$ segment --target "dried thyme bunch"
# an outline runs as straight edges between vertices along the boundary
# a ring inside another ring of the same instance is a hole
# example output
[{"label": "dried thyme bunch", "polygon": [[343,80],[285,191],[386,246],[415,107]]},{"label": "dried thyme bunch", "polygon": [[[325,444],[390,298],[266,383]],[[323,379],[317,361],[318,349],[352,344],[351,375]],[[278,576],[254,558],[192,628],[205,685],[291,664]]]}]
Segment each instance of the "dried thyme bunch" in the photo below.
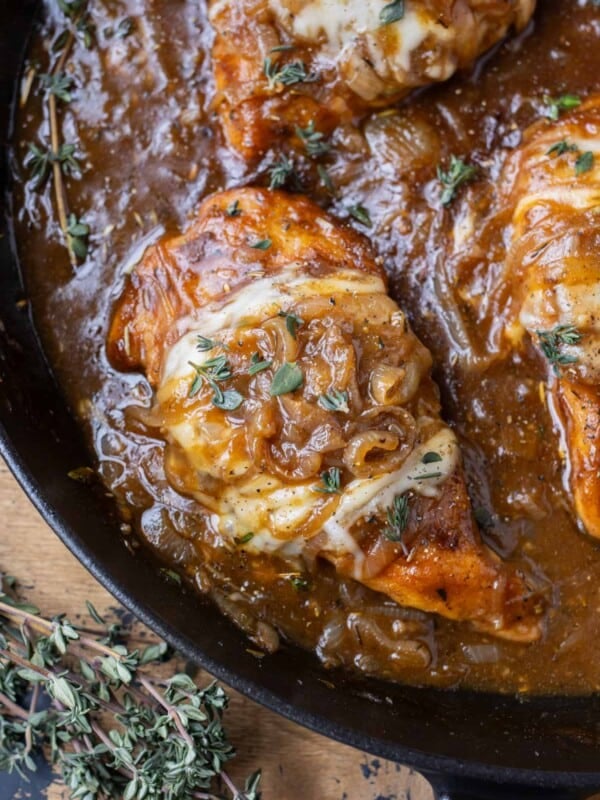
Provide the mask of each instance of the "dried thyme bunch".
[{"label": "dried thyme bunch", "polygon": [[235,755],[221,722],[229,700],[223,689],[214,683],[200,690],[188,675],[179,673],[163,681],[152,678],[147,667],[170,658],[164,642],[129,651],[121,642],[119,625],[108,627],[89,603],[87,607],[95,623],[103,626],[102,632],[75,627],[63,615],[47,620],[38,615],[37,609],[13,599],[14,579],[4,576],[0,585],[0,769],[26,774],[35,769],[34,755],[42,750],[59,771],[74,800],[152,800],[259,800],[260,771],[249,777],[243,790],[238,790],[222,767]]}]

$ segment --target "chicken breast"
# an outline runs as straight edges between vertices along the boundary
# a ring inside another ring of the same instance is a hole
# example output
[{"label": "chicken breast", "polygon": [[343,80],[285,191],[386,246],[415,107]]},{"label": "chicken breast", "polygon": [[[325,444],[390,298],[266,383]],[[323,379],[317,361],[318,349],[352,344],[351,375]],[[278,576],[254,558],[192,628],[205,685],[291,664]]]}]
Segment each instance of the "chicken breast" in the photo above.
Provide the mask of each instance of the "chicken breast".
[{"label": "chicken breast", "polygon": [[153,407],[144,420],[167,442],[166,471],[174,487],[198,500],[221,546],[295,559],[327,558],[341,573],[391,597],[399,603],[471,623],[480,630],[522,642],[538,638],[544,604],[523,575],[492,553],[481,541],[472,516],[455,435],[441,419],[437,390],[430,376],[431,356],[412,332],[402,311],[386,292],[385,278],[367,241],[304,198],[250,188],[225,192],[206,198],[186,233],[168,236],[149,249],[127,282],[115,309],[108,344],[109,358],[122,370],[143,370],[155,391]]},{"label": "chicken breast", "polygon": [[211,0],[209,14],[216,34],[212,54],[216,88],[216,103],[228,141],[244,158],[253,159],[263,154],[277,141],[290,138],[298,147],[307,144],[297,132],[309,127],[326,137],[340,122],[348,121],[372,108],[386,107],[416,88],[448,79],[457,69],[471,65],[476,58],[505,36],[512,26],[519,30],[531,19],[536,0],[396,0],[387,3],[383,0]]},{"label": "chicken breast", "polygon": [[[501,182],[502,205],[512,213],[506,271],[512,290],[513,321],[506,332],[513,345],[519,345],[526,334],[532,337],[546,363],[550,387],[549,400],[565,446],[568,461],[566,475],[572,491],[576,512],[589,533],[600,538],[600,113],[600,96],[596,96],[556,121],[544,121],[529,130],[522,145],[507,162]],[[567,105],[578,105],[578,98],[566,98]]]}]

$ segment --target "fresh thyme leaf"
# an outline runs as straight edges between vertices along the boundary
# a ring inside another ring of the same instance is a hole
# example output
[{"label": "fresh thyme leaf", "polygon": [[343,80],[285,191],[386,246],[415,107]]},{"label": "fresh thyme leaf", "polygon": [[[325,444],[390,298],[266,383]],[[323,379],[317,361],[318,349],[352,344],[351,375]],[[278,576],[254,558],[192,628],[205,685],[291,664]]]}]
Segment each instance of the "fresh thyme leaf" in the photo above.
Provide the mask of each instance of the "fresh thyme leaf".
[{"label": "fresh thyme leaf", "polygon": [[252,376],[271,367],[273,362],[271,361],[262,360],[261,356],[259,352],[254,352],[251,357],[250,367],[248,369],[248,374]]},{"label": "fresh thyme leaf", "polygon": [[575,356],[566,354],[560,349],[564,346],[572,346],[578,344],[583,337],[574,325],[559,325],[549,331],[545,331],[537,330],[536,333],[539,339],[542,352],[552,367],[555,375],[560,375],[560,367],[576,363],[579,359]]},{"label": "fresh thyme leaf", "polygon": [[105,625],[105,620],[101,616],[93,605],[90,601],[86,600],[86,606],[89,614],[93,621],[100,625]]},{"label": "fresh thyme leaf", "polygon": [[298,575],[290,575],[289,580],[291,584],[296,591],[308,591],[310,588],[310,581],[306,578],[302,576]]},{"label": "fresh thyme leaf", "polygon": [[317,170],[320,180],[323,185],[331,195],[335,195],[335,189],[333,183],[329,174],[321,164],[317,165]]},{"label": "fresh thyme leaf", "polygon": [[546,106],[546,117],[554,121],[558,120],[562,111],[571,110],[580,106],[582,101],[578,96],[570,94],[566,94],[556,98],[546,95],[544,96],[543,100]]},{"label": "fresh thyme leaf", "polygon": [[292,313],[281,310],[278,312],[278,316],[284,318],[286,323],[286,328],[289,333],[295,340],[298,328],[304,324],[304,320]]},{"label": "fresh thyme leaf", "polygon": [[34,143],[29,144],[28,154],[25,160],[25,166],[31,170],[31,177],[36,187],[42,184],[49,174],[51,166],[51,155],[49,150],[43,150]]},{"label": "fresh thyme leaf", "polygon": [[470,165],[451,154],[449,170],[445,171],[438,164],[437,171],[437,176],[443,188],[441,193],[440,200],[443,206],[447,206],[453,201],[460,186],[472,180],[477,173],[477,169],[474,165]]},{"label": "fresh thyme leaf", "polygon": [[275,373],[270,389],[270,394],[274,397],[293,392],[303,384],[304,378],[301,368],[294,362],[286,362]]},{"label": "fresh thyme leaf", "polygon": [[268,82],[269,88],[273,89],[279,84],[285,86],[289,86],[303,82],[312,82],[316,80],[316,74],[307,72],[304,62],[300,60],[296,60],[279,65],[279,61],[266,57],[263,63],[263,70]]},{"label": "fresh thyme leaf", "polygon": [[240,537],[235,537],[234,540],[237,545],[243,545],[249,543],[254,537],[254,532],[249,532]]},{"label": "fresh thyme leaf", "polygon": [[79,260],[83,260],[87,257],[88,249],[87,241],[89,236],[90,230],[89,226],[77,218],[75,214],[70,214],[68,218],[67,235],[67,240],[69,249]]},{"label": "fresh thyme leaf", "polygon": [[326,410],[334,412],[338,412],[349,413],[349,406],[348,404],[349,396],[347,391],[340,391],[333,389],[330,393],[322,394],[318,400],[319,405]]},{"label": "fresh thyme leaf", "polygon": [[52,94],[65,103],[71,102],[72,96],[69,90],[73,85],[73,78],[69,75],[65,73],[60,73],[56,74],[42,74],[39,76],[43,86],[46,91]]},{"label": "fresh thyme leaf", "polygon": [[295,131],[297,136],[303,143],[306,150],[307,154],[313,157],[318,157],[324,155],[330,151],[330,144],[326,141],[323,133],[316,130],[314,121],[311,121],[307,127],[303,128],[296,126]]},{"label": "fresh thyme leaf", "polygon": [[382,26],[388,25],[397,21],[398,21],[404,17],[404,0],[394,0],[382,8],[379,15],[379,19]]},{"label": "fresh thyme leaf", "polygon": [[383,534],[388,540],[400,543],[408,524],[409,514],[409,499],[407,494],[395,496],[392,504],[387,510],[386,516],[388,525],[383,529]]},{"label": "fresh thyme leaf", "polygon": [[87,0],[57,0],[58,6],[62,13],[67,17],[71,19],[76,19],[85,7]]},{"label": "fresh thyme leaf", "polygon": [[289,159],[285,156],[281,156],[280,160],[272,165],[269,169],[270,182],[269,189],[275,189],[283,187],[289,181],[295,186],[299,185],[299,179],[297,174],[296,174],[293,161]]},{"label": "fresh thyme leaf", "polygon": [[321,478],[322,484],[315,487],[315,491],[324,494],[340,494],[341,478],[340,469],[336,467],[333,467],[321,473]]},{"label": "fresh thyme leaf", "polygon": [[95,27],[93,24],[89,15],[86,14],[79,18],[76,24],[76,29],[78,34],[83,42],[84,46],[89,49],[93,46],[93,38],[95,31]]},{"label": "fresh thyme leaf", "polygon": [[425,464],[441,462],[443,457],[437,452],[433,451],[428,451],[430,452],[425,453],[421,460],[422,463]]},{"label": "fresh thyme leaf", "polygon": [[355,204],[357,205],[348,206],[347,209],[350,215],[357,221],[363,225],[367,227],[372,227],[372,223],[369,212],[365,207],[360,204]]},{"label": "fresh thyme leaf", "polygon": [[135,28],[135,20],[131,17],[125,17],[118,24],[116,29],[115,34],[117,38],[125,38],[129,36],[134,32]]},{"label": "fresh thyme leaf", "polygon": [[224,392],[219,388],[218,383],[229,379],[233,376],[226,355],[220,355],[205,361],[202,365],[189,361],[188,363],[194,370],[196,374],[189,390],[188,397],[192,398],[198,394],[205,382],[213,389],[213,404],[226,410],[233,410],[241,404],[243,398],[235,389]]},{"label": "fresh thyme leaf", "polygon": [[594,153],[591,151],[586,151],[579,155],[575,162],[575,175],[579,176],[587,172],[591,171],[594,165]]},{"label": "fresh thyme leaf", "polygon": [[221,409],[228,411],[236,410],[244,401],[244,397],[235,389],[231,389],[223,391],[219,388],[215,386],[214,389],[213,405]]},{"label": "fresh thyme leaf", "polygon": [[220,341],[211,339],[198,334],[197,339],[196,349],[201,352],[205,351],[209,351],[218,347],[227,347]]},{"label": "fresh thyme leaf", "polygon": [[574,144],[568,142],[565,138],[551,146],[547,151],[546,155],[558,157],[568,152],[577,152],[579,148]]},{"label": "fresh thyme leaf", "polygon": [[51,51],[54,53],[59,52],[63,50],[69,39],[69,31],[64,29],[57,37],[53,42],[51,46]]},{"label": "fresh thyme leaf", "polygon": [[264,238],[266,239],[259,240],[249,246],[254,249],[258,249],[264,251],[270,248],[272,244],[272,240],[269,238]]},{"label": "fresh thyme leaf", "polygon": [[227,207],[226,211],[226,215],[230,217],[235,217],[241,215],[241,210],[239,206],[239,200],[235,200]]},{"label": "fresh thyme leaf", "polygon": [[442,472],[440,470],[429,473],[415,475],[415,480],[419,481],[422,480],[438,478],[442,476]]}]

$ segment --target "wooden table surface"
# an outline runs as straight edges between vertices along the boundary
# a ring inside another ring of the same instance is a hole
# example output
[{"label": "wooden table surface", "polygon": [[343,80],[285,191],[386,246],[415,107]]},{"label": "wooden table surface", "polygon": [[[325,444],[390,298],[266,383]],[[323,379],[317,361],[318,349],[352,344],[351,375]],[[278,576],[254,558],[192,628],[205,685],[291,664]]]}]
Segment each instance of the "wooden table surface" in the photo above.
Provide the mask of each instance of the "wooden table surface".
[{"label": "wooden table surface", "polygon": [[[225,726],[239,753],[230,772],[241,777],[261,766],[263,773],[263,800],[431,800],[432,792],[424,780],[406,768],[371,756],[308,731],[259,706],[231,690],[232,703],[225,719]],[[85,600],[89,599],[102,614],[114,609],[116,602],[76,560],[42,520],[4,465],[0,461],[0,517],[3,521],[3,532],[0,538],[0,571],[14,575],[27,587],[26,596],[47,616],[62,612],[73,618],[85,608]],[[68,792],[55,780],[47,790],[47,800],[68,800]],[[28,790],[8,791],[0,774],[0,798],[7,800],[28,797]],[[206,673],[199,677],[200,682],[211,679]]]}]

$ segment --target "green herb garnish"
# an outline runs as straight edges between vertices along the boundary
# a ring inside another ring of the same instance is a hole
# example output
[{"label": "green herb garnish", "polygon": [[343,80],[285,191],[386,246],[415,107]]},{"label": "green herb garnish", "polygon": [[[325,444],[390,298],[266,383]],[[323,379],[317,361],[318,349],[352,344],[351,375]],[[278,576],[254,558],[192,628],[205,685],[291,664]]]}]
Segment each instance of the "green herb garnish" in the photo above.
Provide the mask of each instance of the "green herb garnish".
[{"label": "green herb garnish", "polygon": [[365,207],[360,204],[355,204],[357,205],[348,206],[347,209],[350,215],[357,221],[363,225],[367,227],[372,227],[372,223],[369,212]]},{"label": "green herb garnish", "polygon": [[560,349],[564,346],[570,346],[578,344],[583,337],[574,325],[559,325],[549,331],[535,331],[539,338],[541,350],[546,358],[552,366],[555,375],[560,375],[560,367],[569,365],[578,362],[577,357],[563,353]]},{"label": "green herb garnish", "polygon": [[425,464],[441,462],[443,457],[437,452],[433,451],[428,451],[430,452],[425,453],[421,460],[422,463]]},{"label": "green herb garnish", "polygon": [[321,164],[317,165],[317,170],[320,180],[322,184],[327,190],[331,195],[335,195],[335,189],[331,178],[328,172]]},{"label": "green herb garnish", "polygon": [[239,206],[239,200],[235,200],[227,207],[226,212],[227,217],[235,217],[241,215],[241,210]]},{"label": "green herb garnish", "polygon": [[298,186],[300,182],[295,170],[293,161],[282,155],[279,161],[272,165],[269,169],[269,174],[270,178],[269,189],[275,189],[280,188],[290,181],[293,185]]},{"label": "green herb garnish", "polygon": [[89,226],[77,218],[75,214],[70,214],[68,218],[67,233],[68,246],[78,259],[83,260],[87,257],[88,247],[87,243],[90,231]]},{"label": "green herb garnish", "polygon": [[296,335],[298,328],[304,324],[304,320],[292,313],[283,311],[278,311],[278,316],[284,318],[286,323],[286,328],[292,338],[296,339]]},{"label": "green herb garnish", "polygon": [[56,97],[63,102],[68,103],[72,101],[72,96],[69,90],[73,85],[73,78],[66,73],[61,72],[56,74],[41,74],[40,79],[45,90]]},{"label": "green herb garnish", "polygon": [[280,65],[279,62],[267,57],[263,63],[263,71],[268,80],[269,88],[273,89],[279,84],[285,86],[289,86],[303,82],[312,82],[316,80],[316,75],[313,73],[308,73],[303,61],[296,60]]},{"label": "green herb garnish", "polygon": [[234,542],[235,540],[236,545],[245,545],[253,539],[255,534],[253,532],[249,532],[240,537],[234,537]]},{"label": "green herb garnish", "polygon": [[389,540],[395,542],[402,542],[402,538],[408,524],[409,514],[409,499],[407,495],[396,495],[391,506],[387,510],[386,516],[388,525],[383,529],[383,535]]},{"label": "green herb garnish", "polygon": [[218,384],[232,377],[230,365],[225,355],[219,355],[199,365],[192,362],[188,362],[196,373],[188,394],[191,399],[198,394],[205,381],[213,391],[212,403],[217,407],[229,411],[237,409],[244,401],[243,396],[235,389],[223,391]]},{"label": "green herb garnish", "polygon": [[311,121],[307,127],[303,128],[296,126],[295,130],[296,134],[304,144],[307,154],[314,157],[318,157],[324,155],[329,152],[330,146],[322,132],[316,131],[314,121]]},{"label": "green herb garnish", "polygon": [[259,240],[249,246],[252,248],[264,251],[270,248],[272,244],[272,240],[269,238],[264,238],[266,239]]},{"label": "green herb garnish", "polygon": [[405,6],[404,8],[404,0],[394,0],[382,8],[379,15],[380,24],[383,26],[388,25],[400,20],[404,17]]},{"label": "green herb garnish", "polygon": [[330,393],[322,394],[318,400],[319,405],[328,411],[337,412],[349,413],[349,406],[348,404],[349,396],[347,391],[340,391],[333,389]]},{"label": "green herb garnish", "polygon": [[333,467],[321,473],[321,479],[322,483],[315,488],[315,491],[324,494],[340,494],[341,478],[340,468]]},{"label": "green herb garnish", "polygon": [[291,584],[296,591],[308,591],[310,587],[310,581],[306,578],[302,576],[298,575],[290,575],[289,580]]},{"label": "green herb garnish", "polygon": [[575,175],[579,176],[587,172],[591,171],[594,165],[594,153],[591,151],[587,151],[582,153],[578,157],[575,162]]},{"label": "green herb garnish", "polygon": [[453,201],[460,186],[472,180],[477,175],[477,169],[474,165],[470,165],[453,155],[450,156],[450,168],[445,172],[438,164],[437,171],[437,176],[443,188],[441,193],[440,200],[443,206],[447,206]]},{"label": "green herb garnish", "polygon": [[546,106],[546,117],[554,121],[558,120],[563,111],[571,110],[580,106],[582,101],[577,95],[566,94],[554,99],[546,94],[543,99]]},{"label": "green herb garnish", "polygon": [[273,362],[271,361],[262,360],[261,356],[259,352],[254,352],[251,357],[250,366],[248,369],[248,374],[252,376],[271,367]]},{"label": "green herb garnish", "polygon": [[290,393],[302,386],[304,378],[301,368],[294,362],[285,362],[276,372],[273,378],[270,390],[270,394],[275,397]]},{"label": "green herb garnish", "polygon": [[567,142],[566,138],[554,144],[554,145],[549,148],[546,154],[550,156],[556,156],[558,157],[566,153],[571,152],[577,152],[579,148],[575,144]]},{"label": "green herb garnish", "polygon": [[223,342],[216,340],[211,339],[202,335],[198,335],[197,340],[196,349],[201,352],[209,351],[218,347],[226,348]]}]

